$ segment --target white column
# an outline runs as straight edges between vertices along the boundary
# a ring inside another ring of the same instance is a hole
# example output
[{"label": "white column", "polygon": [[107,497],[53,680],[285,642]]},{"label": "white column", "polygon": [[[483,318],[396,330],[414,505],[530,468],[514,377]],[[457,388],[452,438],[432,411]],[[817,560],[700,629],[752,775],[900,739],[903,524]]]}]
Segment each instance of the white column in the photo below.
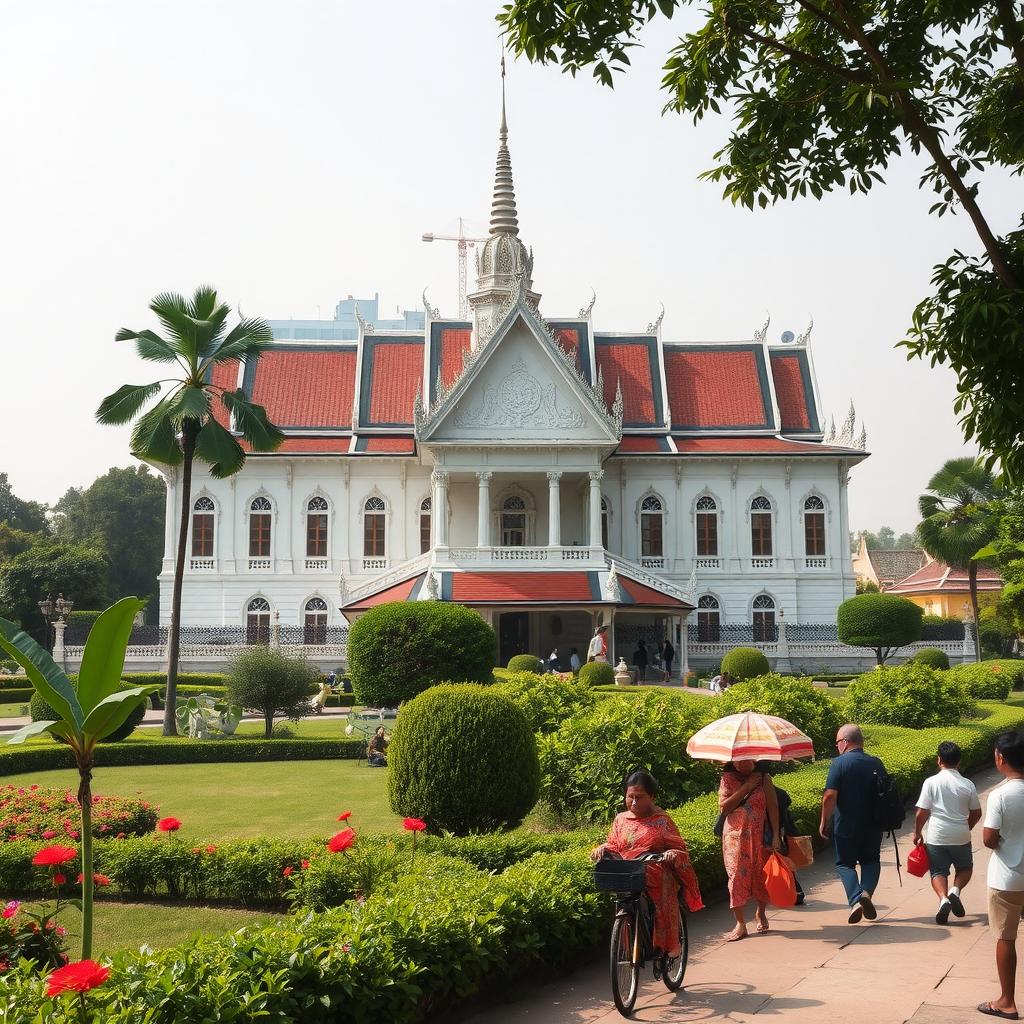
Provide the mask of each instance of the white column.
[{"label": "white column", "polygon": [[448,494],[449,472],[436,469],[432,475],[433,492],[432,507],[432,525],[434,533],[434,548],[448,548]]},{"label": "white column", "polygon": [[[548,546],[553,547],[560,546],[560,493],[559,486],[562,473],[558,471],[552,471],[547,473],[549,488],[549,517]],[[600,504],[600,499],[598,499],[598,507]]]},{"label": "white column", "polygon": [[490,516],[489,483],[492,475],[492,471],[481,471],[476,473],[478,484],[478,536],[477,547],[490,547]]},{"label": "white column", "polygon": [[[294,511],[293,506],[293,467],[290,462],[285,464],[285,481],[286,485],[285,498],[281,508],[277,565],[277,571],[290,574],[294,572],[294,564],[292,556]],[[301,549],[304,557],[305,550],[304,545]]]},{"label": "white column", "polygon": [[603,477],[603,470],[589,471],[590,488],[589,493],[589,545],[592,549],[602,547],[601,526],[601,481]]},{"label": "white column", "polygon": [[855,580],[852,565],[852,557],[849,553],[849,524],[848,501],[849,466],[845,460],[841,460],[838,465],[839,499],[840,518],[837,551],[841,553],[841,559],[838,567],[843,583],[842,589],[844,600],[855,596]]},{"label": "white column", "polygon": [[170,467],[163,471],[166,489],[165,516],[165,547],[163,565],[163,572],[173,572],[175,567],[177,530],[176,530],[178,511],[180,503],[180,496],[177,491],[180,478],[180,474],[177,467]]}]

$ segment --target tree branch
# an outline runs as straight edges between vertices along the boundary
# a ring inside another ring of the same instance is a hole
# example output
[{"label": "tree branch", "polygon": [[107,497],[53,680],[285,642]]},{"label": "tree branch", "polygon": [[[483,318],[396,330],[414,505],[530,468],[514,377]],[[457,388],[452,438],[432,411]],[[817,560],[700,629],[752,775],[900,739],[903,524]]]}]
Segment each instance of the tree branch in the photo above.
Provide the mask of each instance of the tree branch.
[{"label": "tree branch", "polygon": [[1003,31],[1003,38],[1013,53],[1019,75],[1024,81],[1024,40],[1022,36],[1021,29],[1014,12],[1014,5],[1012,0],[994,0],[999,22]]},{"label": "tree branch", "polygon": [[[935,127],[926,122],[917,107],[910,92],[900,88],[894,93],[903,113],[909,130],[922,144],[934,161],[937,168],[957,196],[972,222],[992,263],[993,270],[1004,285],[1013,288],[1021,288],[1022,284],[1018,275],[1005,258],[999,240],[991,230],[972,193],[954,167],[942,147]],[[845,0],[834,0],[835,7],[845,23],[853,40],[869,58],[883,80],[895,80],[879,50],[871,43],[862,26],[849,13]]]}]

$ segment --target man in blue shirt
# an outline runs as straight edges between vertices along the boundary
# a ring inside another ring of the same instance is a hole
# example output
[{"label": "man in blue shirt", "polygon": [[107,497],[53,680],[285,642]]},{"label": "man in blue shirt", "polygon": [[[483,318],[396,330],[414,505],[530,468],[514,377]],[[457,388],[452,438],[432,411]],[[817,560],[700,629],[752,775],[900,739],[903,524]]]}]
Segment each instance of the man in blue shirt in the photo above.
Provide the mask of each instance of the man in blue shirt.
[{"label": "man in blue shirt", "polygon": [[[872,810],[877,791],[875,773],[881,765],[881,761],[863,751],[863,735],[859,726],[849,723],[839,729],[836,741],[839,756],[832,760],[825,785],[821,810],[820,833],[823,838],[829,839],[828,824],[834,814],[832,833],[835,847],[837,867],[851,910],[848,920],[851,924],[859,923],[862,919],[875,920],[878,915],[871,899],[880,878],[880,850],[883,833],[874,822]],[[860,864],[860,878],[856,871]]]}]

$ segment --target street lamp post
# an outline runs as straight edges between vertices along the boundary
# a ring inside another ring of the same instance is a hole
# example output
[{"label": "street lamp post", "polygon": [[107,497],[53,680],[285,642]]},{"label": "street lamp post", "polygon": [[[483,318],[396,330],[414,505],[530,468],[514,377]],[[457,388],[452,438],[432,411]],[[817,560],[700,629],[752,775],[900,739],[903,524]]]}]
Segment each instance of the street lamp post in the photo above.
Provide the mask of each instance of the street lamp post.
[{"label": "street lamp post", "polygon": [[65,600],[61,592],[54,601],[49,593],[44,600],[37,603],[46,623],[46,648],[49,653],[53,654],[53,636],[52,631],[59,622],[62,633],[73,607],[74,601]]}]

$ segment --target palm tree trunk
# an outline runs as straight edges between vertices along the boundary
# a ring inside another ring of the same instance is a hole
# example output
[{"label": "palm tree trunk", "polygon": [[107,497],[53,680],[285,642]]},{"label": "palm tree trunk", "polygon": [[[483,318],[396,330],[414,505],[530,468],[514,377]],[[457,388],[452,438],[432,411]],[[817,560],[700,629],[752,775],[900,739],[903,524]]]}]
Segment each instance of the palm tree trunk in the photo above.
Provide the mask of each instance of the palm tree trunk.
[{"label": "palm tree trunk", "polygon": [[969,577],[970,596],[975,636],[976,662],[980,663],[982,659],[980,647],[980,628],[977,587],[977,562],[971,561],[968,571]]},{"label": "palm tree trunk", "polygon": [[176,695],[180,642],[181,604],[191,501],[191,486],[192,468],[197,436],[201,425],[198,420],[186,420],[183,425],[182,434],[183,464],[179,532],[174,574],[171,618],[168,639],[167,681],[163,725],[163,736],[177,736],[176,709]]}]

